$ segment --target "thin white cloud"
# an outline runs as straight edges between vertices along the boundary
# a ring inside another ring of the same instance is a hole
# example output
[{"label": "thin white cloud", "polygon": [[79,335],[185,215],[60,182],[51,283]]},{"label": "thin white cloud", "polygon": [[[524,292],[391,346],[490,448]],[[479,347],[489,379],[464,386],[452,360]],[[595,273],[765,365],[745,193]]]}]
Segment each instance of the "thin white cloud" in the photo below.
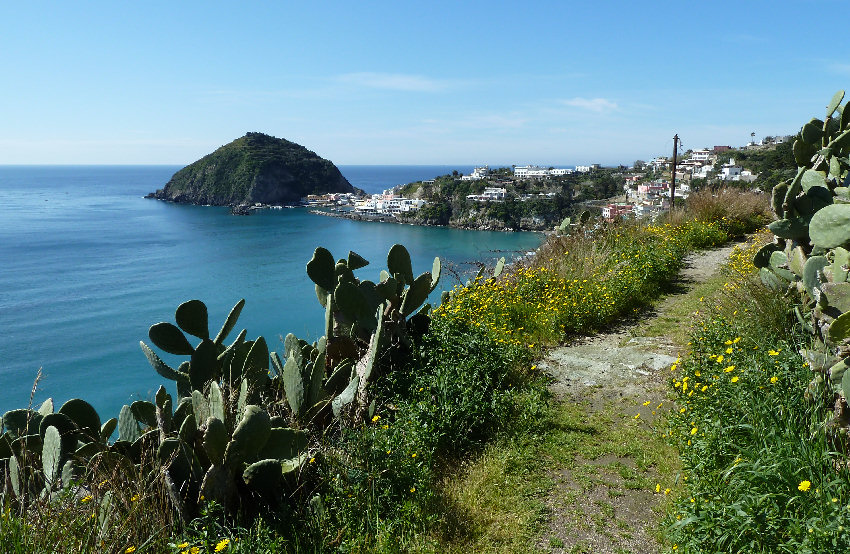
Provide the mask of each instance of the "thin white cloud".
[{"label": "thin white cloud", "polygon": [[601,113],[611,111],[616,111],[618,108],[618,104],[607,99],[601,98],[597,98],[589,99],[581,97],[574,97],[576,98],[566,99],[561,101],[564,105],[598,113]]},{"label": "thin white cloud", "polygon": [[842,75],[850,75],[850,64],[844,63],[829,63],[828,68],[834,73]]},{"label": "thin white cloud", "polygon": [[435,79],[420,75],[412,74],[402,74],[367,72],[360,72],[340,75],[336,79],[342,83],[364,88],[414,92],[441,92],[451,87],[454,83],[448,80]]}]

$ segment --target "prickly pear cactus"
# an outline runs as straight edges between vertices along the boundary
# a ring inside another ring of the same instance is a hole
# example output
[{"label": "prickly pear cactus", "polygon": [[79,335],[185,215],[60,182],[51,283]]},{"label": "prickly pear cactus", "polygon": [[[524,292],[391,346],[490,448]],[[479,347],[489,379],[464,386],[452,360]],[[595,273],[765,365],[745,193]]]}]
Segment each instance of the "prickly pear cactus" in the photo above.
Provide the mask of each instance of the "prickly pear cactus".
[{"label": "prickly pear cactus", "polygon": [[[6,412],[0,420],[0,504],[6,500],[24,505],[38,498],[49,497],[61,489],[66,489],[79,479],[82,470],[96,454],[107,448],[107,439],[114,429],[113,419],[101,426],[100,417],[91,405],[80,399],[69,400],[56,412],[51,398],[47,399],[38,410],[23,409]],[[8,481],[10,490],[5,486]]]},{"label": "prickly pear cactus", "polygon": [[753,262],[759,268],[761,280],[768,286],[784,293],[799,296],[800,304],[795,312],[800,324],[816,336],[821,346],[803,353],[816,375],[810,388],[829,385],[836,394],[825,395],[834,399],[834,427],[847,428],[850,421],[847,399],[850,395],[850,372],[845,372],[850,363],[850,254],[850,127],[850,108],[846,102],[843,106],[844,91],[838,91],[827,106],[824,120],[814,118],[803,126],[792,149],[799,168],[795,177],[773,188],[772,203],[777,219],[768,226],[775,236],[774,242],[763,247],[755,256]]},{"label": "prickly pear cactus", "polygon": [[[282,370],[288,401],[294,413],[301,414],[303,406],[308,409],[327,398],[333,397],[332,406],[334,414],[351,413],[353,422],[361,420],[368,403],[368,384],[384,372],[393,370],[394,361],[402,358],[404,349],[408,347],[410,334],[418,330],[427,329],[429,305],[425,303],[439,282],[441,267],[440,258],[435,258],[431,271],[414,276],[410,255],[404,246],[397,244],[391,247],[387,256],[387,270],[381,271],[378,282],[357,279],[353,272],[368,265],[367,261],[353,252],[335,262],[329,250],[319,247],[307,265],[307,274],[315,284],[317,297],[326,313],[326,350],[319,361],[326,365],[319,378],[315,362],[306,361],[304,356],[294,355],[289,349],[286,363]],[[274,365],[281,366],[279,359]]]},{"label": "prickly pear cactus", "polygon": [[[230,346],[225,347],[224,340],[233,330],[246,300],[242,299],[233,307],[217,335],[211,340],[208,325],[207,306],[201,300],[190,300],[179,305],[175,314],[176,325],[166,322],[160,322],[151,326],[148,334],[152,343],[165,352],[176,355],[185,355],[191,358],[176,369],[169,366],[144,342],[140,342],[141,349],[154,369],[162,376],[176,382],[179,397],[190,397],[193,390],[203,391],[209,382],[218,380],[225,376],[231,380],[241,380],[247,372],[252,372],[252,366],[245,364],[254,342],[244,343],[245,331],[241,332]],[[200,339],[200,343],[193,347],[183,332]]]}]

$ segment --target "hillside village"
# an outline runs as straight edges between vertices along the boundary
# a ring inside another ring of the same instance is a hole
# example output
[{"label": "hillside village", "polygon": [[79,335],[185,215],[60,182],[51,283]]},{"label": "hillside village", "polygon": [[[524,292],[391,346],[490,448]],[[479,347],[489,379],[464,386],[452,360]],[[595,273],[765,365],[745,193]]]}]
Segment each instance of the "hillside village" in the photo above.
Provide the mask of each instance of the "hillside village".
[{"label": "hillside village", "polygon": [[[457,172],[433,179],[397,186],[372,195],[337,194],[306,197],[303,204],[324,209],[318,213],[364,220],[398,221],[484,229],[517,229],[540,230],[552,229],[565,217],[588,208],[608,222],[627,217],[654,218],[670,209],[673,161],[671,157],[658,156],[646,162],[637,159],[632,166],[605,167],[595,164],[563,168],[521,165],[493,169],[486,165],[475,167],[469,175],[462,175]],[[685,151],[676,161],[674,199],[686,199],[692,190],[722,184],[743,188],[769,189],[783,172],[793,167],[793,157],[789,154],[793,136],[770,137],[736,148],[722,145]]]}]

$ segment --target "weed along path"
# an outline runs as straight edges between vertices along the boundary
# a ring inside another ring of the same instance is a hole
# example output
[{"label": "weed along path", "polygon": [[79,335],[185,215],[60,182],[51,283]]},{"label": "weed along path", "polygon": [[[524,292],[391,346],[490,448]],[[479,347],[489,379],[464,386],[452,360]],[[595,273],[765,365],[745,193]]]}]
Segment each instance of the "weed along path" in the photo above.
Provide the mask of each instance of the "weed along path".
[{"label": "weed along path", "polygon": [[716,273],[734,248],[735,244],[691,255],[669,293],[637,318],[610,331],[550,350],[536,365],[553,377],[551,389],[556,402],[552,431],[540,453],[548,458],[551,489],[544,501],[548,517],[536,546],[542,551],[561,553],[654,553],[660,551],[658,523],[663,514],[666,485],[676,479],[678,459],[676,451],[664,441],[656,424],[662,414],[673,407],[665,388],[665,380],[679,353],[687,345],[687,332],[693,313],[700,308],[701,298],[723,285]]}]

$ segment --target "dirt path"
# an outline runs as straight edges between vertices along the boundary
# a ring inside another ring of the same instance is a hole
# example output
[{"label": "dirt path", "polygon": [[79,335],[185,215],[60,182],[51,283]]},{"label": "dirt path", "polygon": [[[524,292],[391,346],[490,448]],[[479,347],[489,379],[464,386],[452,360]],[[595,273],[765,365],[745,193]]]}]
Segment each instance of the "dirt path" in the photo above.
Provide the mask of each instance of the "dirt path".
[{"label": "dirt path", "polygon": [[[605,333],[549,351],[537,365],[555,378],[551,388],[557,399],[585,404],[588,418],[612,413],[623,414],[618,421],[629,424],[637,413],[649,433],[656,416],[653,408],[662,403],[669,405],[664,385],[665,374],[682,347],[666,337],[646,336],[647,319],[668,318],[671,325],[688,326],[688,317],[673,313],[676,305],[699,284],[708,280],[727,259],[734,245],[689,256],[671,295],[662,299],[653,310],[637,321]],[[657,468],[641,466],[640,460],[608,453],[593,459],[576,458],[570,466],[551,472],[555,487],[545,501],[550,513],[548,526],[537,545],[541,551],[559,553],[653,553],[659,551],[659,545],[653,534],[660,516],[662,494],[654,494]],[[628,478],[630,473],[638,474],[638,480]]]}]

